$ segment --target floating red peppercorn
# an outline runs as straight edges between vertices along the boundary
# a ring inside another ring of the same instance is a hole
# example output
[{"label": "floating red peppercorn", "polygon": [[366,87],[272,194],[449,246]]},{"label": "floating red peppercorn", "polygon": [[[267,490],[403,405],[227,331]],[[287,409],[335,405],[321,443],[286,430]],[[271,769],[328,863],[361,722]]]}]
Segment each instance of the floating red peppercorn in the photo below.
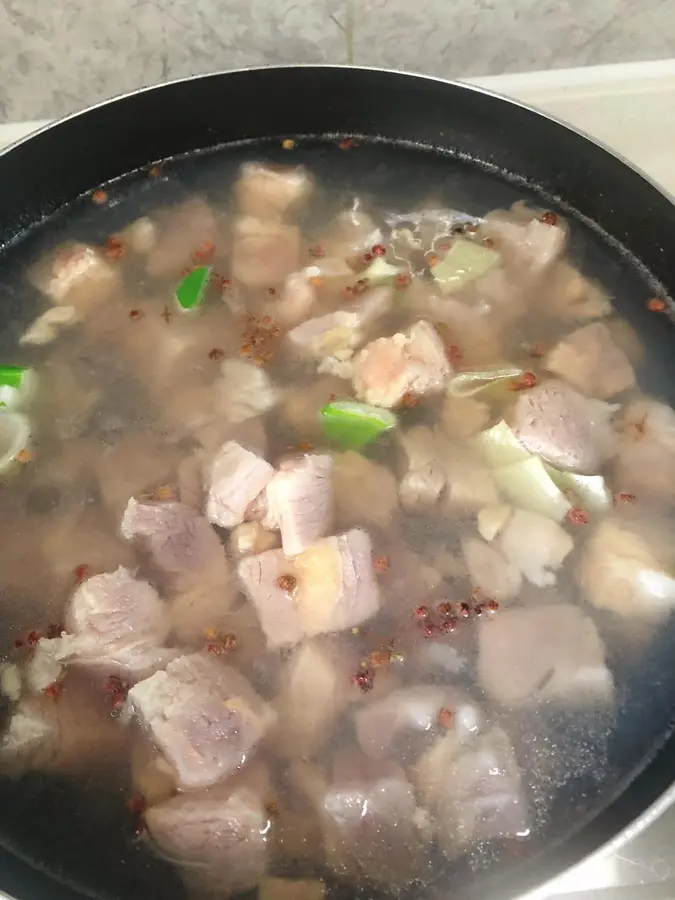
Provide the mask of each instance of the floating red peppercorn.
[{"label": "floating red peppercorn", "polygon": [[282,141],[282,148],[286,150],[291,150],[295,148],[296,144],[295,140],[288,138]]},{"label": "floating red peppercorn", "polygon": [[430,621],[426,621],[423,626],[423,630],[425,638],[431,638],[436,636],[439,632],[439,627],[434,623]]},{"label": "floating red peppercorn", "polygon": [[28,634],[26,638],[26,643],[32,647],[36,645],[40,641],[41,637],[41,633],[36,630],[31,630]]},{"label": "floating red peppercorn", "polygon": [[357,685],[362,692],[366,693],[372,690],[374,682],[374,671],[368,667],[360,667],[352,678],[353,683]]},{"label": "floating red peppercorn", "polygon": [[470,605],[466,602],[461,602],[459,609],[459,617],[464,619],[468,619],[470,617],[471,611]]},{"label": "floating red peppercorn", "polygon": [[203,264],[212,261],[215,255],[216,247],[214,243],[210,241],[205,241],[192,255],[191,260],[197,264]]},{"label": "floating red peppercorn", "polygon": [[569,523],[575,525],[584,525],[588,524],[588,516],[585,510],[579,507],[574,507],[568,511],[566,518]]},{"label": "floating red peppercorn", "polygon": [[401,398],[400,405],[407,408],[412,408],[416,407],[419,403],[419,398],[410,392],[406,392]]},{"label": "floating red peppercorn", "polygon": [[24,644],[24,639],[22,638],[17,638],[13,641],[13,645],[16,649],[20,649],[23,648]]},{"label": "floating red peppercorn", "polygon": [[89,571],[89,566],[86,564],[80,564],[75,568],[73,573],[76,581],[78,583],[82,582],[88,575]]},{"label": "floating red peppercorn", "polygon": [[395,279],[395,286],[398,288],[404,288],[408,287],[411,283],[412,279],[410,273],[398,273]]},{"label": "floating red peppercorn", "polygon": [[369,263],[373,260],[373,256],[372,254],[367,252],[363,256],[363,261],[367,263]]},{"label": "floating red peppercorn", "polygon": [[359,279],[356,283],[353,288],[354,293],[359,294],[365,292],[368,288],[369,284],[368,279]]},{"label": "floating red peppercorn", "polygon": [[540,221],[544,224],[552,226],[556,225],[558,221],[558,216],[551,211],[547,211],[540,216]]},{"label": "floating red peppercorn", "polygon": [[380,554],[373,558],[373,565],[374,569],[377,574],[383,574],[389,570],[390,566],[390,562],[388,557],[384,554]]},{"label": "floating red peppercorn", "polygon": [[647,310],[654,312],[664,312],[666,308],[666,304],[664,300],[660,298],[655,297],[648,300],[647,305]]},{"label": "floating red peppercorn", "polygon": [[110,259],[119,259],[123,257],[125,253],[125,249],[123,243],[119,238],[112,236],[106,241],[105,248],[105,255]]},{"label": "floating red peppercorn", "polygon": [[339,140],[338,145],[339,149],[344,150],[348,150],[358,146],[356,141],[352,138],[347,138]]},{"label": "floating red peppercorn", "polygon": [[626,492],[619,492],[614,495],[613,500],[614,504],[616,505],[620,503],[630,503],[635,502],[636,498],[634,494]]},{"label": "floating red peppercorn", "polygon": [[133,309],[131,310],[130,310],[128,315],[131,320],[136,320],[140,319],[143,315],[142,311],[138,309]]},{"label": "floating red peppercorn", "polygon": [[452,606],[450,602],[445,601],[438,604],[437,609],[438,614],[443,617],[447,617],[451,615],[453,611]]},{"label": "floating red peppercorn", "polygon": [[99,206],[105,204],[108,198],[107,193],[102,189],[98,189],[92,192],[91,199],[94,204]]},{"label": "floating red peppercorn", "polygon": [[495,613],[499,608],[499,602],[493,599],[489,599],[487,602],[487,608],[490,613]]},{"label": "floating red peppercorn", "polygon": [[424,605],[421,605],[415,608],[414,614],[416,619],[423,621],[428,619],[430,612],[428,607]]},{"label": "floating red peppercorn", "polygon": [[443,728],[448,728],[452,727],[454,719],[453,713],[449,709],[445,708],[440,708],[438,716],[438,724]]},{"label": "floating red peppercorn", "polygon": [[293,594],[297,587],[297,578],[290,574],[284,574],[277,578],[276,584],[279,589],[288,595]]},{"label": "floating red peppercorn", "polygon": [[527,371],[518,379],[511,382],[510,389],[514,391],[528,390],[536,386],[537,382],[537,378],[533,372]]},{"label": "floating red peppercorn", "polygon": [[456,616],[452,615],[442,621],[441,626],[441,630],[446,633],[453,633],[456,629],[458,624],[458,620]]},{"label": "floating red peppercorn", "polygon": [[371,248],[371,252],[373,256],[382,256],[386,255],[386,248],[381,244],[376,244]]},{"label": "floating red peppercorn", "polygon": [[44,695],[54,700],[61,696],[63,690],[63,686],[58,682],[53,682],[46,687],[43,691]]},{"label": "floating red peppercorn", "polygon": [[209,359],[215,361],[219,361],[223,359],[225,355],[224,351],[221,348],[215,347],[210,350],[208,355]]}]

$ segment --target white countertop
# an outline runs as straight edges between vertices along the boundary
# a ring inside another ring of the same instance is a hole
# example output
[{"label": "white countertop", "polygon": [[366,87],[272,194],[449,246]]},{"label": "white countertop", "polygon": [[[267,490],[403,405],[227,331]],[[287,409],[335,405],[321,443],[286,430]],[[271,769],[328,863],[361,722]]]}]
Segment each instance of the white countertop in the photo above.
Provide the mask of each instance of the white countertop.
[{"label": "white countertop", "polygon": [[[653,62],[624,64],[474,79],[471,83],[517,99],[570,123],[613,149],[675,196],[675,59]],[[675,829],[672,813],[664,816],[653,828],[659,834],[647,847],[644,837],[624,848],[620,855],[604,856],[592,860],[560,879],[554,893],[583,892],[625,884],[643,885],[669,877],[672,841],[669,834]],[[0,149],[48,123],[42,121],[0,125]]]}]

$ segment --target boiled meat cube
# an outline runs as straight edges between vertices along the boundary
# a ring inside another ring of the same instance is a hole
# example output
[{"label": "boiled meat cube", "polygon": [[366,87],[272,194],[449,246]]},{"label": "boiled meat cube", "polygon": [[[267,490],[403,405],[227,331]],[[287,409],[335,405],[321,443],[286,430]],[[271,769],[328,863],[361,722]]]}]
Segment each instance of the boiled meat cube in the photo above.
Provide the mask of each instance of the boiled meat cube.
[{"label": "boiled meat cube", "polygon": [[7,730],[0,740],[0,771],[7,775],[18,776],[28,771],[41,771],[72,774],[88,770],[118,766],[127,751],[128,734],[110,715],[110,708],[101,700],[99,691],[73,678],[69,678],[60,696],[24,696],[14,711]]},{"label": "boiled meat cube", "polygon": [[263,524],[270,529],[280,528],[284,553],[288,556],[295,556],[325,535],[329,528],[333,517],[333,505],[331,476],[333,463],[331,456],[310,454],[296,460],[292,460],[282,463],[279,470],[269,482],[266,489],[267,513]]},{"label": "boiled meat cube", "polygon": [[137,545],[147,554],[171,599],[170,615],[173,628],[181,640],[192,643],[207,630],[218,629],[234,598],[234,587],[224,547],[206,519],[184,504],[176,502],[139,502],[132,498],[127,506],[121,526],[123,536]]},{"label": "boiled meat cube", "polygon": [[533,217],[530,221],[519,221],[515,218],[498,214],[487,218],[484,224],[484,231],[487,236],[494,240],[500,250],[506,251],[503,258],[513,258],[514,264],[538,273],[542,271],[563,254],[566,238],[564,227],[554,224],[547,224]]},{"label": "boiled meat cube", "polygon": [[646,493],[658,497],[672,498],[675,493],[675,411],[669,406],[654,400],[641,398],[623,408],[616,423],[620,435],[618,452],[614,465],[614,482],[621,491],[633,492],[639,495]]},{"label": "boiled meat cube", "polygon": [[607,325],[601,322],[595,322],[576,330],[555,345],[545,358],[544,365],[549,372],[564,379],[585,394],[603,399],[608,399],[633,387],[635,383],[634,369],[624,351],[617,346]]},{"label": "boiled meat cube", "polygon": [[256,217],[262,219],[282,217],[288,210],[309,197],[313,189],[312,179],[303,167],[272,167],[257,163],[246,163],[241,168],[239,177],[233,188],[238,208],[243,215]]},{"label": "boiled meat cube", "polygon": [[658,620],[667,615],[675,606],[675,579],[672,574],[672,548],[664,536],[668,533],[666,524],[661,522],[650,523],[617,518],[603,520],[592,533],[584,548],[578,578],[589,602],[602,609],[607,609],[627,619],[645,618]]},{"label": "boiled meat cube", "polygon": [[281,677],[281,686],[276,705],[278,713],[278,733],[275,737],[274,746],[290,757],[310,758],[328,742],[336,719],[349,702],[349,673],[344,661],[338,659],[338,650],[323,643],[315,642],[306,642],[297,648],[285,667]]},{"label": "boiled meat cube", "polygon": [[293,565],[286,557],[282,550],[270,550],[257,555],[244,557],[239,563],[237,571],[244,590],[254,606],[270,647],[290,646],[301,641],[304,633],[293,589],[287,590],[287,583],[293,584],[296,579]]},{"label": "boiled meat cube", "polygon": [[269,816],[265,808],[265,797],[259,786],[245,777],[240,777],[225,785],[206,791],[174,797],[147,810],[145,820],[149,834],[163,855],[178,865],[187,887],[199,895],[223,897],[255,887],[266,873],[269,851]]},{"label": "boiled meat cube", "polygon": [[288,275],[278,302],[275,306],[276,319],[289,326],[296,325],[308,317],[316,303],[317,297],[315,288],[306,272],[302,271]]},{"label": "boiled meat cube", "polygon": [[518,568],[531,583],[540,587],[554,584],[556,580],[556,572],[572,549],[574,544],[573,539],[559,524],[544,516],[524,510],[516,510],[503,527],[499,540],[500,547],[505,557]]},{"label": "boiled meat cube", "polygon": [[176,659],[166,669],[135,685],[129,692],[128,699],[132,709],[174,772],[179,788],[187,790],[205,788],[223,780],[243,766],[250,754],[274,719],[274,713],[253,690],[245,678],[233,669],[204,654],[194,654]]},{"label": "boiled meat cube", "polygon": [[37,264],[30,276],[33,283],[52,303],[73,307],[79,313],[85,313],[109,299],[115,291],[121,287],[121,277],[118,269],[109,263],[98,249],[87,245],[76,243],[58,250],[49,258]]},{"label": "boiled meat cube", "polygon": [[387,529],[398,508],[398,492],[396,479],[390,468],[367,458],[355,451],[348,451],[340,454],[335,454],[332,481],[337,520],[344,527],[356,525],[372,524]]},{"label": "boiled meat cube", "polygon": [[453,688],[431,685],[420,685],[395,690],[383,699],[368,704],[356,712],[354,717],[357,739],[361,748],[370,758],[379,759],[392,754],[399,758],[402,754],[407,757],[420,751],[429,740],[451,727],[459,744],[469,743],[484,727],[483,714],[477,705],[464,693]]},{"label": "boiled meat cube", "polygon": [[213,523],[226,528],[231,528],[243,522],[247,508],[265,488],[274,476],[274,468],[263,459],[247,450],[235,441],[230,441],[223,445],[212,462],[206,507],[206,517]]},{"label": "boiled meat cube", "polygon": [[440,414],[440,424],[448,436],[456,440],[463,440],[469,438],[487,427],[490,417],[490,408],[488,404],[471,397],[455,397],[451,395],[446,395]]},{"label": "boiled meat cube", "polygon": [[176,651],[163,647],[170,627],[166,606],[150,583],[135,579],[129,570],[119,567],[115,572],[91,577],[76,589],[66,610],[65,619],[66,634],[59,638],[44,641],[42,649],[47,656],[63,664],[73,663],[98,671],[118,673],[132,679],[141,678],[163,666],[176,655]]},{"label": "boiled meat cube", "polygon": [[461,542],[472,586],[480,590],[488,597],[501,602],[512,598],[516,596],[521,586],[522,580],[521,572],[518,566],[508,559],[500,549],[477,538],[468,538]]},{"label": "boiled meat cube", "polygon": [[321,317],[307,320],[290,331],[287,337],[292,346],[308,356],[318,359],[326,357],[333,357],[339,360],[348,359],[359,345],[363,342],[366,328],[391,309],[393,297],[391,289],[386,287],[379,287],[367,292],[360,301],[353,304],[350,308],[333,312]]},{"label": "boiled meat cube", "polygon": [[233,233],[232,264],[232,273],[235,279],[250,288],[268,288],[282,283],[291,272],[297,269],[300,250],[300,233],[296,227],[277,221],[269,220],[265,221],[251,216],[246,216],[235,221]]},{"label": "boiled meat cube", "polygon": [[492,475],[488,468],[471,453],[460,447],[445,445],[439,442],[439,451],[446,478],[445,491],[442,503],[448,513],[452,515],[460,515],[477,512],[480,508],[497,503],[500,498]]},{"label": "boiled meat cube", "polygon": [[530,828],[529,810],[524,795],[521,775],[510,740],[500,728],[494,727],[467,747],[461,747],[453,734],[439,738],[436,744],[417,761],[415,780],[422,801],[430,811],[438,843],[448,856],[455,857],[481,841],[528,836]]},{"label": "boiled meat cube", "polygon": [[360,624],[375,615],[379,608],[379,590],[374,575],[370,538],[364,531],[354,529],[346,534],[326,538],[313,545],[292,560],[288,560],[282,550],[271,550],[257,556],[246,557],[239,563],[238,572],[245,591],[255,606],[270,646],[284,646],[299,642],[303,637],[340,631]]},{"label": "boiled meat cube", "polygon": [[564,382],[554,379],[550,379],[535,387],[521,393],[512,411],[510,423],[517,437],[531,453],[538,455],[556,467],[585,474],[596,474],[602,465],[612,453],[613,438],[610,421],[616,408],[605,402],[585,397]]},{"label": "boiled meat cube", "polygon": [[20,345],[32,345],[41,346],[47,344],[56,339],[61,331],[76,323],[79,317],[77,309],[73,306],[65,306],[61,305],[50,308],[36,318],[26,330],[19,340]]},{"label": "boiled meat cube", "polygon": [[577,607],[565,604],[548,604],[544,606],[516,608],[503,611],[490,620],[479,623],[479,676],[482,687],[491,698],[505,706],[518,707],[549,699],[571,707],[593,703],[607,704],[613,697],[613,679],[605,661],[605,651],[594,622]]},{"label": "boiled meat cube", "polygon": [[416,426],[400,434],[399,440],[405,459],[404,473],[399,486],[399,496],[403,507],[409,511],[420,512],[432,509],[438,500],[445,486],[446,477],[435,438],[430,428],[423,426]]},{"label": "boiled meat cube", "polygon": [[389,407],[396,405],[407,392],[418,395],[442,390],[446,379],[452,371],[446,356],[443,344],[432,325],[425,321],[419,321],[405,334],[399,333],[387,338],[380,338],[365,346],[355,359],[353,383],[357,396],[369,403],[380,406]]},{"label": "boiled meat cube", "polygon": [[146,257],[146,271],[151,276],[177,275],[183,267],[190,264],[192,254],[206,245],[218,244],[217,222],[213,212],[204,199],[195,197],[156,215],[155,224],[157,232],[156,238]]},{"label": "boiled meat cube", "polygon": [[216,410],[229,423],[235,425],[264,414],[275,406],[279,398],[279,392],[272,384],[266,372],[255,364],[236,359],[227,359],[221,365],[221,376],[216,382],[215,388],[217,393]]},{"label": "boiled meat cube", "polygon": [[306,550],[294,559],[298,582],[297,605],[304,633],[309,636],[339,631],[362,624],[378,612],[380,604],[379,588],[376,581],[372,558],[372,548],[369,535],[361,529],[353,529],[347,533],[323,539]]},{"label": "boiled meat cube", "polygon": [[215,573],[226,582],[228,575],[226,557],[221,543],[206,519],[187,506],[178,502],[147,501],[140,502],[133,498],[128,502],[121,524],[121,533],[125,539],[136,542],[150,557],[154,565],[166,579],[168,584],[177,590],[185,583],[191,584],[208,573]]},{"label": "boiled meat cube", "polygon": [[338,876],[355,879],[366,878],[378,883],[399,885],[417,878],[424,853],[425,836],[416,825],[417,805],[413,788],[401,767],[390,760],[372,760],[353,750],[344,750],[335,755],[330,776],[326,781],[318,771],[305,770],[298,788],[305,791],[317,809],[320,818],[328,864]]}]

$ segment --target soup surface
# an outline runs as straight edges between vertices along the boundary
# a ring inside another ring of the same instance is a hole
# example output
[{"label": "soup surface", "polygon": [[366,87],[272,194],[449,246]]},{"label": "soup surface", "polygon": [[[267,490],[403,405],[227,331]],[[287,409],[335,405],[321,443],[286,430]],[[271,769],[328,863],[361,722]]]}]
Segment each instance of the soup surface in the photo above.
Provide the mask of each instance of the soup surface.
[{"label": "soup surface", "polygon": [[[183,167],[161,166],[85,197],[4,259],[4,292],[19,297],[32,319],[5,327],[0,370],[2,712],[0,763],[4,842],[61,877],[108,896],[131,896],[146,886],[166,896],[226,896],[256,889],[262,900],[313,900],[350,885],[369,895],[410,890],[511,866],[587,821],[644,760],[667,721],[662,684],[644,658],[656,660],[675,596],[670,518],[675,498],[675,411],[648,394],[641,337],[613,305],[612,286],[584,274],[577,226],[501,187],[490,204],[470,200],[476,175],[460,170],[443,189],[396,186],[376,169],[351,184],[294,161],[295,143],[267,152],[245,148]],[[344,140],[326,152],[348,174],[350,158],[369,149]],[[634,298],[658,318],[666,306],[632,276]],[[106,863],[88,862],[84,827]],[[641,706],[642,728],[623,724]],[[625,278],[619,262],[608,281]]]}]

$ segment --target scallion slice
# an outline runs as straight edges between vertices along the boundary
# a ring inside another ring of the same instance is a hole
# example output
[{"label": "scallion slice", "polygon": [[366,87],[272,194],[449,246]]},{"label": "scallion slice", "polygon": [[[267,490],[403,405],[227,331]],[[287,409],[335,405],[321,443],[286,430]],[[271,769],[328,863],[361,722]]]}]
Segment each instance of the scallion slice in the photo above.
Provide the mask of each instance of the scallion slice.
[{"label": "scallion slice", "polygon": [[35,392],[36,378],[34,371],[24,367],[9,365],[0,366],[0,409],[9,409],[23,406],[31,399]]},{"label": "scallion slice", "polygon": [[447,294],[455,291],[486,273],[491,267],[497,263],[500,257],[498,252],[470,241],[458,238],[453,243],[443,259],[431,268],[432,274],[441,292]]}]

